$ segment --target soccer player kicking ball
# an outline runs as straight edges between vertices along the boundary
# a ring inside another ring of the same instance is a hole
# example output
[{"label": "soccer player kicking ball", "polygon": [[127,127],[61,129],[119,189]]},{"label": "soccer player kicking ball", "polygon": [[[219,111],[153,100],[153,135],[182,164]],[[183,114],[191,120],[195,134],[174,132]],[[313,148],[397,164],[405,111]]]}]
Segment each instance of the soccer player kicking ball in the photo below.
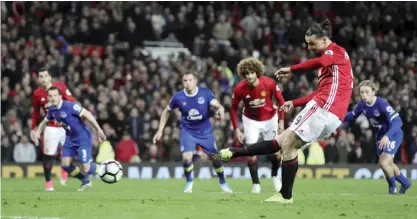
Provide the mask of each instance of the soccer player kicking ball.
[{"label": "soccer player kicking ball", "polygon": [[[248,58],[241,61],[238,65],[237,69],[239,75],[245,79],[240,82],[235,86],[232,101],[232,105],[230,113],[233,126],[238,141],[242,144],[252,144],[256,143],[262,134],[264,140],[270,140],[275,139],[276,135],[284,131],[284,111],[279,111],[279,124],[278,121],[277,109],[271,99],[275,98],[280,108],[285,102],[280,89],[273,79],[263,76],[264,70],[264,66],[258,59],[252,58]],[[248,165],[252,180],[252,193],[260,193],[261,189],[257,169],[257,156],[248,156]],[[271,174],[276,192],[279,192],[281,188],[281,181],[277,174],[281,162],[280,157],[280,151],[271,156],[272,169]],[[238,105],[242,100],[244,104],[244,112],[242,118],[244,129],[243,135],[239,129],[237,115]]]},{"label": "soccer player kicking ball", "polygon": [[180,124],[180,149],[182,153],[184,171],[186,179],[186,184],[184,189],[184,193],[191,193],[193,188],[193,179],[192,175],[193,167],[193,153],[195,150],[197,145],[200,145],[208,156],[219,178],[221,188],[223,192],[232,193],[232,191],[227,183],[226,183],[222,161],[217,153],[217,149],[213,133],[213,129],[209,119],[212,114],[209,107],[213,106],[222,119],[224,118],[224,107],[216,100],[212,91],[206,88],[198,87],[197,84],[197,77],[194,72],[187,72],[182,77],[184,89],[175,93],[172,97],[170,103],[164,110],[161,116],[159,128],[153,139],[154,144],[162,137],[164,128],[168,118],[168,112],[179,107],[182,116]]},{"label": "soccer player kicking ball", "polygon": [[[63,83],[59,82],[52,82],[50,73],[45,69],[40,69],[37,75],[38,81],[41,86],[33,92],[32,103],[33,110],[32,115],[32,130],[30,134],[32,139],[35,137],[34,135],[37,124],[38,125],[41,112],[42,110],[45,115],[50,104],[48,101],[48,96],[47,91],[50,87],[54,86],[59,88],[62,95],[63,100],[74,102],[75,100],[71,94],[71,93]],[[65,139],[65,131],[60,124],[55,121],[50,121],[44,131],[43,136],[43,168],[45,179],[45,191],[54,191],[53,183],[51,179],[51,175],[53,163],[57,154],[57,150],[59,145],[63,146]],[[68,176],[67,172],[61,168],[61,176],[60,183],[65,186]]]},{"label": "soccer player kicking ball", "polygon": [[289,128],[272,140],[259,142],[243,148],[234,148],[224,149],[220,151],[221,159],[228,160],[235,157],[246,156],[251,156],[265,154],[271,154],[281,150],[282,154],[282,186],[280,193],[264,201],[264,202],[293,203],[292,193],[295,177],[298,169],[297,150],[303,145],[327,137],[338,128],[345,117],[352,92],[353,82],[353,78],[351,70],[351,63],[348,55],[344,48],[337,45],[331,41],[331,26],[329,21],[326,20],[320,24],[316,23],[312,24],[307,31],[305,37],[309,50],[321,54],[321,57],[308,60],[302,63],[279,69],[275,74],[278,79],[290,76],[292,72],[313,69],[319,69],[318,76],[318,89],[307,96],[293,101],[287,101],[281,108],[287,112],[291,110],[295,107],[307,104],[305,108],[296,116],[294,121]]},{"label": "soccer player kicking ball", "polygon": [[[72,176],[77,178],[83,183],[78,191],[85,191],[93,185],[88,178],[88,174],[95,174],[96,170],[96,164],[92,160],[92,138],[90,129],[87,127],[82,118],[83,117],[91,123],[98,132],[98,139],[100,143],[104,141],[106,137],[91,112],[72,102],[62,100],[62,95],[60,89],[54,86],[53,86],[48,89],[48,100],[51,106],[49,108],[46,116],[36,130],[32,139],[38,146],[41,132],[50,121],[55,120],[60,123],[66,132],[66,137],[64,145],[62,149],[61,162],[61,167]],[[72,159],[77,153],[78,159],[81,164],[81,169],[73,164],[72,163]]]},{"label": "soccer player kicking ball", "polygon": [[377,89],[376,85],[372,81],[366,80],[360,83],[359,87],[362,100],[357,105],[352,112],[346,113],[345,121],[350,121],[356,119],[362,112],[369,120],[377,141],[377,152],[379,156],[379,166],[383,169],[388,185],[388,193],[393,194],[397,193],[396,180],[401,183],[399,194],[405,194],[406,190],[411,187],[411,183],[400,171],[397,165],[392,161],[401,144],[403,137],[403,133],[401,128],[403,124],[399,115],[383,98],[375,96]]}]

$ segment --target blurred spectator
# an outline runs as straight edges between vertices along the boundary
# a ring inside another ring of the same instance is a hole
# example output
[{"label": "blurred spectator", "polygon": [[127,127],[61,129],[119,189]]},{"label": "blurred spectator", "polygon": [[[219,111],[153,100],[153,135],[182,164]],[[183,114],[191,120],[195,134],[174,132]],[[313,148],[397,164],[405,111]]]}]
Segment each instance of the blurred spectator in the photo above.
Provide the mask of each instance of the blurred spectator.
[{"label": "blurred spectator", "polygon": [[138,159],[139,155],[139,152],[137,144],[133,140],[128,133],[124,133],[122,139],[117,145],[115,151],[116,159],[121,162],[134,163],[139,163],[141,159]]},{"label": "blurred spectator", "polygon": [[32,163],[36,161],[37,155],[34,145],[28,141],[28,137],[24,136],[23,135],[21,141],[17,144],[15,145],[13,153],[13,157],[15,162],[18,163]]},{"label": "blurred spectator", "polygon": [[324,149],[326,164],[335,164],[339,162],[339,152],[337,147],[336,146],[336,141],[334,136],[332,136],[328,139],[328,143]]}]

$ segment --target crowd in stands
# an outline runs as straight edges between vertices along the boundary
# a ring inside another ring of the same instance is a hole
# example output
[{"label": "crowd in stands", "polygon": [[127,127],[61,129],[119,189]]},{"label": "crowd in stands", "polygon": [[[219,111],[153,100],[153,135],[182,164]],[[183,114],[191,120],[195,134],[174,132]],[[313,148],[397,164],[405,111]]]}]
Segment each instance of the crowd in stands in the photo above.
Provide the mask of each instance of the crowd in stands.
[{"label": "crowd in stands", "polygon": [[[379,85],[378,95],[386,98],[399,113],[403,122],[404,138],[402,147],[397,154],[396,161],[404,163],[417,163],[417,3],[411,2],[198,2],[1,2],[1,160],[12,162],[32,162],[39,158],[39,151],[28,139],[31,125],[32,91],[37,88],[36,71],[45,66],[56,81],[64,82],[78,102],[96,115],[119,159],[127,162],[152,161],[176,161],[180,159],[179,140],[179,112],[172,112],[162,139],[157,145],[152,145],[152,138],[158,127],[158,121],[172,94],[182,88],[180,74],[191,69],[198,73],[199,85],[211,88],[228,112],[233,86],[240,80],[235,69],[241,59],[251,56],[259,58],[265,65],[265,75],[272,77],[277,68],[299,63],[316,55],[307,51],[304,39],[305,30],[314,22],[329,17],[333,26],[333,41],[347,49],[351,59],[356,87],[361,80],[370,79]],[[319,143],[323,149],[326,163],[375,163],[377,159],[375,143],[369,122],[362,116],[349,125],[345,124],[331,137]],[[291,79],[278,82],[287,101],[306,95],[317,88],[317,75],[314,71],[295,74]],[[156,41],[180,43],[190,51],[190,55],[182,54],[164,59],[157,59],[144,49],[144,41]],[[230,116],[226,112],[226,118],[223,122],[212,118],[218,149],[234,145]],[[350,109],[360,100],[359,91],[355,88]],[[285,116],[286,128],[300,109]]]}]

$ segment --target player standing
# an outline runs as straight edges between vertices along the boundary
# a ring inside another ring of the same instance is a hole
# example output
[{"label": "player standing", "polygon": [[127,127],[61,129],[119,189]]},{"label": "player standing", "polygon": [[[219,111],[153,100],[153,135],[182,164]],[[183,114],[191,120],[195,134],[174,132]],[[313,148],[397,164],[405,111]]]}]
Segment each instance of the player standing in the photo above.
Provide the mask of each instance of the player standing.
[{"label": "player standing", "polygon": [[169,112],[177,108],[181,111],[182,116],[180,124],[180,145],[182,154],[184,171],[186,178],[186,184],[184,189],[184,193],[191,193],[193,186],[193,179],[192,175],[193,165],[193,155],[197,145],[200,145],[208,156],[214,168],[218,175],[221,189],[225,192],[232,193],[232,191],[226,182],[224,174],[224,168],[221,160],[217,152],[217,148],[214,137],[211,123],[209,119],[212,114],[210,110],[211,105],[220,115],[222,120],[224,117],[224,107],[216,100],[212,91],[206,88],[198,87],[197,84],[197,76],[192,72],[188,72],[184,74],[182,78],[184,90],[179,91],[173,95],[169,104],[164,110],[161,116],[159,128],[153,139],[154,144],[162,137],[164,128],[168,118]]},{"label": "player standing", "polygon": [[[258,59],[252,58],[248,58],[241,61],[238,65],[237,70],[239,75],[244,79],[235,86],[232,101],[232,105],[230,113],[233,127],[235,131],[235,135],[240,143],[251,144],[257,143],[261,134],[264,140],[271,140],[275,138],[278,133],[284,131],[284,111],[279,111],[279,128],[277,110],[272,100],[274,96],[280,108],[285,102],[280,89],[273,79],[263,76],[264,70],[264,65]],[[248,165],[252,180],[252,193],[260,193],[261,189],[257,169],[257,156],[248,156]],[[278,193],[281,187],[281,183],[280,179],[277,175],[280,164],[280,152],[278,152],[271,157],[272,167],[271,175],[275,189]],[[244,134],[242,134],[238,126],[238,117],[237,119],[238,105],[242,100],[244,104],[244,113],[242,118],[244,129]]]},{"label": "player standing", "polygon": [[[47,109],[50,105],[47,98],[47,91],[50,87],[55,86],[59,88],[62,94],[64,100],[73,102],[75,101],[70,92],[64,84],[59,82],[52,82],[51,77],[48,71],[43,69],[38,72],[38,82],[42,86],[38,88],[33,92],[32,103],[33,110],[32,117],[32,124],[30,136],[33,140],[35,129],[39,122],[41,114],[41,110],[45,116]],[[45,191],[54,191],[53,184],[51,178],[51,174],[53,163],[57,154],[57,150],[59,146],[64,144],[65,138],[65,130],[55,121],[50,121],[45,129],[44,133],[43,146],[43,167],[45,179]],[[61,184],[65,185],[67,180],[68,176],[67,172],[61,169]]]},{"label": "player standing", "polygon": [[312,24],[307,31],[305,37],[309,50],[321,54],[321,57],[308,60],[302,63],[279,69],[275,74],[278,79],[290,76],[292,72],[313,69],[319,69],[318,76],[318,89],[309,95],[305,97],[292,101],[287,101],[281,108],[287,112],[298,106],[308,103],[304,109],[296,116],[295,120],[290,127],[274,139],[270,141],[264,141],[242,148],[234,148],[224,149],[220,151],[221,159],[226,160],[241,156],[249,156],[274,153],[281,150],[283,159],[282,166],[282,187],[280,192],[282,197],[278,194],[264,201],[265,202],[293,203],[292,194],[293,186],[298,166],[297,149],[306,143],[313,142],[328,136],[339,127],[345,116],[352,93],[353,83],[353,78],[350,59],[345,49],[337,45],[331,41],[332,32],[330,22],[326,19],[325,22]]},{"label": "player standing", "polygon": [[377,89],[376,85],[372,81],[366,80],[360,83],[359,87],[362,100],[357,105],[352,112],[346,113],[345,121],[350,121],[356,119],[362,112],[369,120],[377,141],[377,152],[379,156],[379,164],[384,172],[389,188],[389,194],[395,194],[397,191],[396,180],[402,184],[399,191],[400,194],[405,194],[406,190],[411,187],[411,183],[400,171],[398,167],[394,162],[393,159],[403,140],[403,133],[401,128],[403,124],[399,115],[383,98],[375,96]]},{"label": "player standing", "polygon": [[[88,175],[96,173],[96,164],[92,160],[92,138],[90,129],[86,125],[83,120],[82,117],[89,121],[97,131],[98,135],[98,139],[100,143],[106,139],[104,133],[91,113],[76,103],[63,100],[61,90],[57,87],[53,86],[48,89],[48,100],[50,104],[46,117],[44,119],[35,131],[34,136],[32,139],[37,146],[39,143],[40,134],[50,121],[54,120],[61,124],[65,131],[66,135],[65,142],[62,148],[61,163],[62,168],[71,175],[79,179],[83,183],[78,191],[84,191],[92,186],[92,182],[88,179]],[[78,155],[78,160],[81,164],[81,169],[73,164],[72,165],[72,160],[75,155]]]}]

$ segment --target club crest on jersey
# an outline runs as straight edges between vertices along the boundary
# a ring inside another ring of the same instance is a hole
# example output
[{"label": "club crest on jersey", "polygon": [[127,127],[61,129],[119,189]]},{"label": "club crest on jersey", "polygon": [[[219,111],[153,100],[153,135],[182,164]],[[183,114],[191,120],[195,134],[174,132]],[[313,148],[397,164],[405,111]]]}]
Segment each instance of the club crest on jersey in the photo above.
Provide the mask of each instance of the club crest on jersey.
[{"label": "club crest on jersey", "polygon": [[183,102],[182,105],[185,106],[186,106],[186,102]]},{"label": "club crest on jersey", "polygon": [[264,91],[262,91],[261,94],[262,97],[265,97],[266,96],[266,92]]},{"label": "club crest on jersey", "polygon": [[376,109],[374,111],[374,115],[378,117],[379,115],[380,117],[380,112]]},{"label": "club crest on jersey", "polygon": [[199,97],[198,100],[199,105],[200,104],[204,104],[205,101],[203,97]]},{"label": "club crest on jersey", "polygon": [[67,116],[68,115],[64,112],[61,112],[60,114],[61,118],[66,118]]}]

